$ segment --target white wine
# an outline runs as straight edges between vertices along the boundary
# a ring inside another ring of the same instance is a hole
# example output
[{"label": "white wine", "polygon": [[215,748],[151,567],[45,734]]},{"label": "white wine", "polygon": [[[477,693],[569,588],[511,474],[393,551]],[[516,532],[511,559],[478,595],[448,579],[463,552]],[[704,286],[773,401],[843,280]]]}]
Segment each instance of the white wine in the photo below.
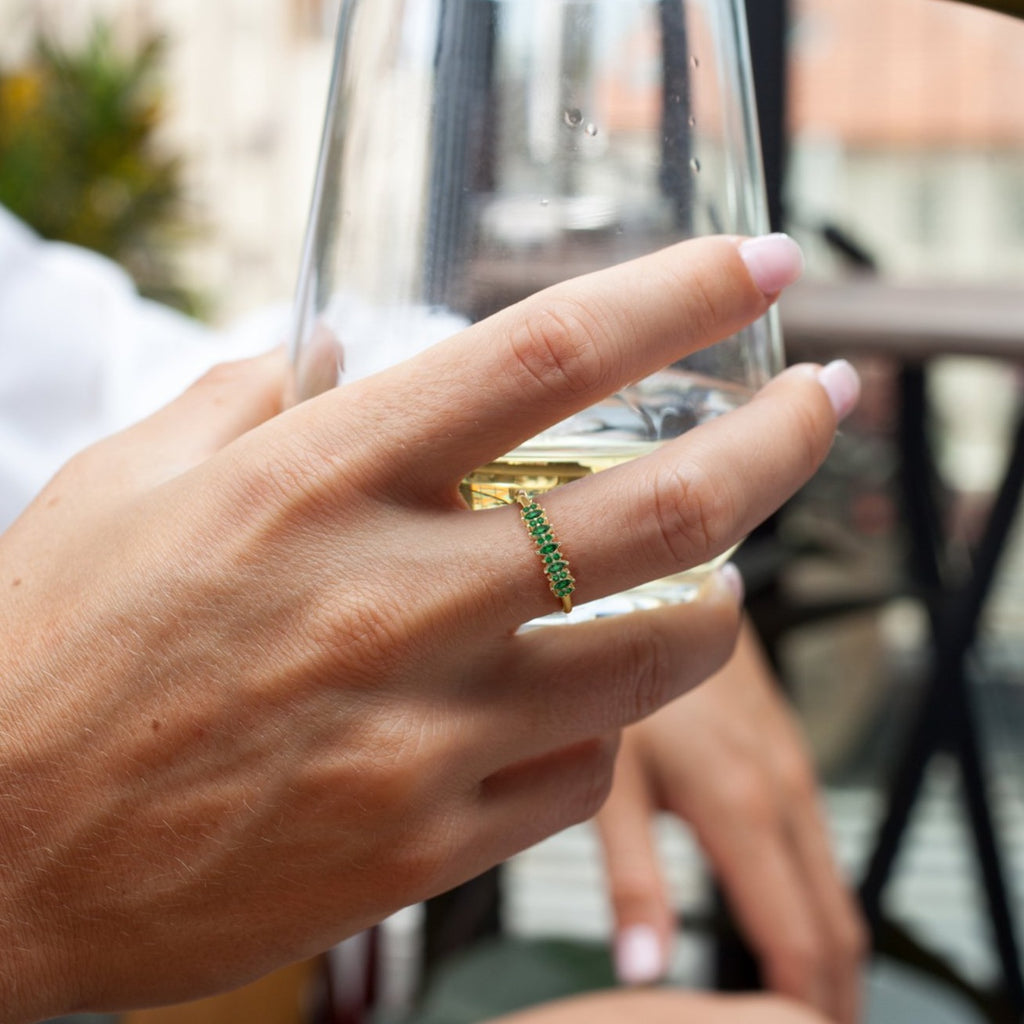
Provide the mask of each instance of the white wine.
[{"label": "white wine", "polygon": [[[635,459],[655,450],[662,442],[615,441],[598,444],[596,438],[585,439],[573,438],[571,444],[529,444],[475,471],[464,480],[461,489],[463,497],[472,508],[480,509],[515,503],[516,493],[521,490],[538,496],[556,487]],[[734,547],[711,561],[664,579],[654,581],[620,594],[594,601],[576,608],[571,618],[594,618],[693,600],[709,574],[731,557]],[[575,555],[571,563],[578,580],[585,571],[585,556]],[[555,624],[566,621],[563,613],[536,620],[536,624]]]},{"label": "white wine", "polygon": [[462,495],[471,508],[478,509],[514,503],[519,490],[539,495],[559,486],[637,458],[654,450],[659,442],[627,442],[598,445],[584,442],[571,445],[529,445],[477,470],[462,482]]}]

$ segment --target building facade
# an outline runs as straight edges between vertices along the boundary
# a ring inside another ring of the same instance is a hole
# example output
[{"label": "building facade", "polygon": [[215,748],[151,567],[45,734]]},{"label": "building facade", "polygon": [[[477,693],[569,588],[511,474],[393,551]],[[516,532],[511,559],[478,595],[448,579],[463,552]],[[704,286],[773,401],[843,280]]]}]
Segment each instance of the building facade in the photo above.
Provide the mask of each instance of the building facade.
[{"label": "building facade", "polygon": [[[815,230],[824,221],[839,224],[875,255],[892,276],[960,280],[1018,277],[1024,270],[1024,63],[1024,23],[948,0],[792,0],[789,209],[793,229],[809,249],[812,273],[837,270]],[[110,18],[129,42],[155,29],[169,36],[167,144],[186,158],[189,190],[200,235],[183,256],[188,281],[212,298],[219,320],[289,297],[294,287],[329,78],[333,30],[340,0],[0,0],[0,57],[13,60],[39,27],[72,39],[83,34],[97,15]]]}]

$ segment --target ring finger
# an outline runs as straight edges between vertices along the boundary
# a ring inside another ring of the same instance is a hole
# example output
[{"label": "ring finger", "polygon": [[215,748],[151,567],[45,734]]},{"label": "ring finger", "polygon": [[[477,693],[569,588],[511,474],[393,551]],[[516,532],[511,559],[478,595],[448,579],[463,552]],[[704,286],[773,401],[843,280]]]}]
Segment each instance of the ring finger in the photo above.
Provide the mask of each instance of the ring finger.
[{"label": "ring finger", "polygon": [[[803,365],[781,375],[744,407],[695,429],[642,458],[548,492],[541,501],[577,584],[572,601],[589,601],[702,564],[728,550],[801,486],[825,457],[833,440],[837,417],[815,368]],[[458,526],[465,545],[469,530],[478,531],[471,544],[481,552],[481,603],[489,605],[503,627],[511,629],[552,609],[554,599],[530,537],[514,509],[459,514]]]}]

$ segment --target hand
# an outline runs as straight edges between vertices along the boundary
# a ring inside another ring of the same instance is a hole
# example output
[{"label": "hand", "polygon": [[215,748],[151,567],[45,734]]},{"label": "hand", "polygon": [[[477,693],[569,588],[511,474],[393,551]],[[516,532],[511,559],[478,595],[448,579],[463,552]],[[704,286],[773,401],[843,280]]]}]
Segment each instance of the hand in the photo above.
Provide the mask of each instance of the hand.
[{"label": "hand", "polygon": [[[720,584],[704,602],[554,630],[516,633],[520,623],[552,610],[553,600],[515,508],[470,513],[457,496],[461,477],[542,429],[686,352],[730,334],[769,307],[765,273],[732,238],[694,242],[539,294],[380,376],[355,383],[278,414],[281,372],[270,358],[219,369],[153,418],[75,458],[0,541],[0,709],[0,1000],[9,1024],[67,1012],[169,1003],[241,984],[279,965],[312,955],[399,908],[450,887],[597,809],[609,785],[617,730],[697,683],[726,660],[739,617],[735,596]],[[786,372],[753,401],[645,458],[550,493],[545,507],[572,556],[583,602],[704,561],[748,532],[808,478],[826,454],[846,403],[817,367]]]},{"label": "hand", "polygon": [[662,973],[674,922],[650,833],[650,816],[657,810],[669,810],[690,823],[708,855],[746,935],[761,960],[769,988],[823,1010],[841,1024],[859,1020],[861,975],[866,946],[865,926],[833,860],[809,755],[798,727],[782,697],[748,624],[728,665],[700,688],[625,731],[611,796],[599,816],[616,922],[619,973],[628,981],[648,981]]},{"label": "hand", "polygon": [[601,992],[563,1000],[494,1020],[491,1024],[638,1024],[784,1024],[828,1024],[827,1020],[803,1006],[776,997],[754,996],[729,997],[705,995],[663,989],[659,990]]}]

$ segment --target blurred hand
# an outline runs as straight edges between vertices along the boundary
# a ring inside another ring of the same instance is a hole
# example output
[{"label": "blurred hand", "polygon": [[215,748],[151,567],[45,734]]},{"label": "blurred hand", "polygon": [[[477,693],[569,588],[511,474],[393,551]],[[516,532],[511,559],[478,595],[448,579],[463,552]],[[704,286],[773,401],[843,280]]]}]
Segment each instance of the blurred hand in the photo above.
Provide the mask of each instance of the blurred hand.
[{"label": "blurred hand", "polygon": [[[721,582],[705,602],[551,630],[517,633],[517,626],[556,605],[515,507],[470,513],[457,495],[463,476],[565,416],[763,314],[793,267],[758,263],[736,239],[698,241],[544,292],[389,371],[279,413],[283,367],[273,357],[217,369],[153,418],[75,458],[0,541],[0,865],[0,1000],[7,1024],[70,1012],[173,1002],[236,986],[289,961],[308,957],[401,907],[449,888],[552,832],[592,815],[607,794],[618,730],[694,685],[727,659],[739,618],[735,593]],[[545,505],[571,556],[583,602],[704,561],[742,537],[807,479],[828,451],[846,400],[827,371],[802,366],[784,374],[751,403],[644,458],[548,494]]]},{"label": "blurred hand", "polygon": [[746,936],[762,964],[766,983],[773,991],[802,1000],[843,1024],[859,1020],[862,966],[866,948],[866,929],[832,856],[811,761],[798,726],[783,699],[751,628],[746,624],[733,657],[722,670],[700,688],[625,731],[611,794],[598,818],[605,853],[617,933],[617,966],[625,982],[651,981],[663,974],[675,921],[652,841],[650,817],[658,810],[670,811],[691,824],[707,854]]},{"label": "blurred hand", "polygon": [[682,1024],[820,1024],[828,1024],[827,1020],[804,1006],[779,998],[762,996],[725,997],[665,990],[600,992],[552,1003],[495,1020],[490,1024]]}]

